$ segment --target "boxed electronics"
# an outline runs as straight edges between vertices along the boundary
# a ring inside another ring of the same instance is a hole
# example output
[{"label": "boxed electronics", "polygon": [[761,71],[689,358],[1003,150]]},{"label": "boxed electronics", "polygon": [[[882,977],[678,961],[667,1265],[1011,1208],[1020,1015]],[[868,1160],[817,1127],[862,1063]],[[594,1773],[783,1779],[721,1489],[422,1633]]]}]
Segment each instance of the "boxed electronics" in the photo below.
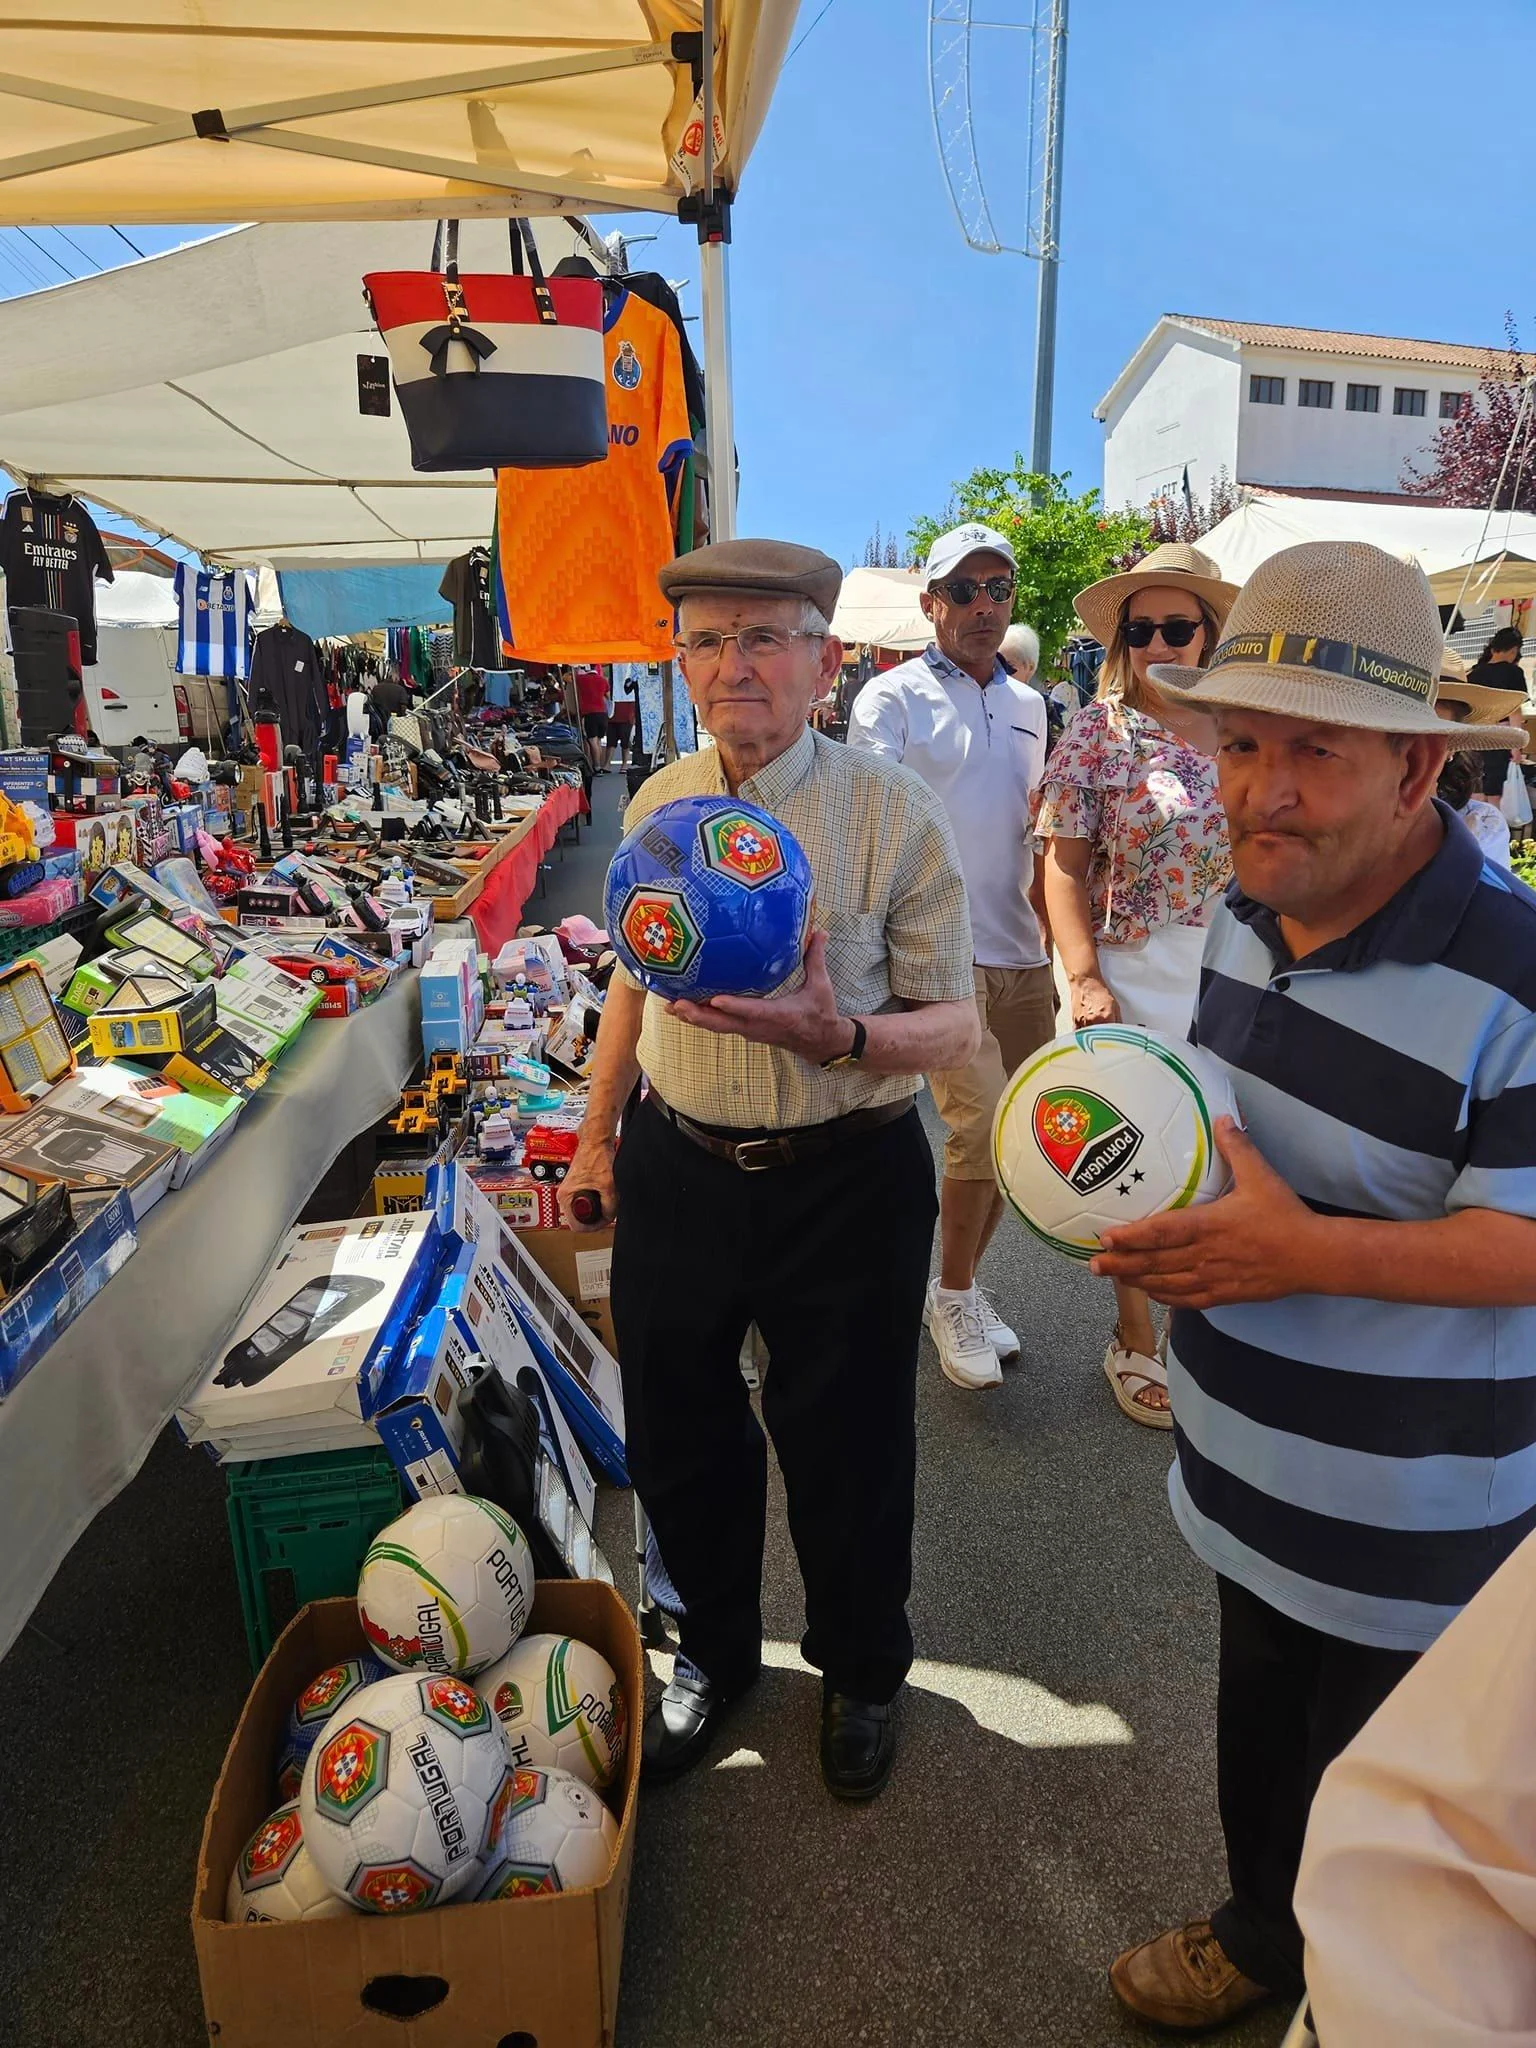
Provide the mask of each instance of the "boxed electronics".
[{"label": "boxed electronics", "polygon": [[631,1734],[621,1781],[609,1795],[620,1833],[610,1873],[597,1887],[385,1917],[362,1915],[239,1926],[223,1920],[230,1871],[250,1835],[271,1810],[273,1764],[293,1699],[319,1670],[366,1648],[354,1600],[328,1600],[305,1607],[284,1630],[253,1685],[225,1758],[202,1834],[192,1918],[208,2035],[227,2048],[456,2048],[609,2048],[614,2036],[635,1831],[644,1675],[641,1643],[633,1618],[613,1588],[597,1583],[545,1580],[537,1588],[529,1630],[569,1634],[596,1647],[619,1676]]},{"label": "boxed electronics", "polygon": [[0,1164],[37,1182],[62,1180],[72,1188],[117,1183],[129,1190],[134,1219],[139,1221],[170,1187],[181,1156],[177,1147],[128,1128],[108,1128],[96,1120],[54,1107],[51,1097],[25,1115],[6,1120],[0,1127]]},{"label": "boxed electronics", "polygon": [[183,1404],[178,1417],[189,1441],[218,1438],[227,1447],[238,1436],[266,1441],[288,1422],[318,1438],[355,1430],[364,1418],[362,1382],[400,1340],[430,1281],[441,1249],[433,1217],[423,1214],[301,1226],[290,1232],[229,1345]]},{"label": "boxed electronics", "polygon": [[131,1199],[126,1189],[119,1189],[106,1201],[90,1209],[75,1232],[44,1267],[0,1302],[0,1399],[10,1392],[43,1356],[54,1341],[138,1248]]},{"label": "boxed electronics", "polygon": [[518,1240],[611,1353],[617,1354],[617,1343],[611,1313],[610,1281],[613,1232],[611,1227],[579,1234],[563,1227],[520,1230]]},{"label": "boxed electronics", "polygon": [[181,1157],[172,1174],[171,1187],[180,1187],[227,1141],[242,1106],[240,1098],[207,1090],[192,1094],[160,1075],[138,1070],[127,1062],[112,1061],[85,1068],[55,1085],[48,1098],[49,1107],[86,1118],[110,1131],[128,1129],[176,1147]]},{"label": "boxed electronics", "polygon": [[450,938],[439,940],[420,972],[420,992],[424,1051],[467,1051],[483,1022],[483,995],[477,967],[477,948],[471,940]]}]

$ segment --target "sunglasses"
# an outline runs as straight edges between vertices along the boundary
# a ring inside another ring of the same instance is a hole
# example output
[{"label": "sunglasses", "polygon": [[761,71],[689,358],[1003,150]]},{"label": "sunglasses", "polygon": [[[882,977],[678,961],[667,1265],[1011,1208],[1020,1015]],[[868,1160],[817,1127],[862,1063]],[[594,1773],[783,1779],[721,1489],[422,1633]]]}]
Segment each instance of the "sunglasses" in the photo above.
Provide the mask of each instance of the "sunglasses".
[{"label": "sunglasses", "polygon": [[1001,604],[1011,601],[1015,588],[1014,578],[1007,576],[996,576],[981,580],[961,577],[934,584],[932,588],[938,591],[956,606],[963,608],[970,606],[983,591],[993,603]]},{"label": "sunglasses", "polygon": [[1160,632],[1166,645],[1178,649],[1189,645],[1204,626],[1204,619],[1173,618],[1162,622],[1145,619],[1130,619],[1124,622],[1123,629],[1127,646],[1142,649],[1150,646],[1155,636]]}]

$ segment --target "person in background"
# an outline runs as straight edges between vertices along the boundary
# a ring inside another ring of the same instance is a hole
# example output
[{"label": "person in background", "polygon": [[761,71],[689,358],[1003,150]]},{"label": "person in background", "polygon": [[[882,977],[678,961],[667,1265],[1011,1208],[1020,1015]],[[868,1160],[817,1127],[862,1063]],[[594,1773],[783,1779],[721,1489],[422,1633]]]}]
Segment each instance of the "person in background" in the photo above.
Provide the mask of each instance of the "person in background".
[{"label": "person in background", "polygon": [[977,1282],[977,1269],[1004,1211],[990,1155],[992,1118],[1009,1075],[1056,1031],[1050,968],[1032,899],[1036,894],[1030,804],[1045,765],[1045,701],[999,657],[1013,604],[1015,563],[1010,543],[995,531],[972,522],[935,539],[925,565],[920,604],[935,634],[924,653],[868,680],[849,714],[848,746],[913,769],[942,802],[954,832],[970,906],[980,1046],[964,1068],[928,1074],[937,1109],[947,1128],[941,1196],[941,1270],[928,1289],[924,1314],[946,1379],[968,1391],[1001,1384],[1001,1360],[1019,1356],[1019,1341]]},{"label": "person in background", "polygon": [[621,664],[613,670],[612,707],[609,716],[610,739],[620,767],[628,768],[636,750],[637,714],[637,692],[629,664]]},{"label": "person in background", "polygon": [[[1480,688],[1510,693],[1506,700],[1512,712],[1517,714],[1526,694],[1526,677],[1520,662],[1523,643],[1521,633],[1515,627],[1505,627],[1494,632],[1484,646],[1483,652],[1466,677],[1468,682]],[[1481,765],[1483,794],[1498,803],[1507,778],[1511,755],[1501,750],[1483,753]]]},{"label": "person in background", "polygon": [[[1075,599],[1077,614],[1108,650],[1099,672],[1098,697],[1071,717],[1047,764],[1036,830],[1045,847],[1045,898],[1054,947],[1063,1029],[1122,1020],[1184,1039],[1194,1012],[1205,931],[1232,873],[1226,826],[1210,752],[1210,726],[1172,709],[1148,674],[1153,662],[1199,669],[1210,660],[1237,589],[1221,580],[1212,561],[1188,543],[1166,543],[1125,572],[1098,581]],[[1103,1360],[1109,1384],[1121,1412],[1148,1427],[1170,1428],[1165,1373],[1149,1301],[1135,1286],[1116,1284],[1117,1318]]]},{"label": "person in background", "polygon": [[[1231,1891],[1215,1913],[1171,1928],[1115,1958],[1111,1988],[1142,2019],[1190,2033],[1223,2023],[1267,1998],[1302,1996],[1302,1940],[1292,1904],[1309,1808],[1322,1772],[1536,1521],[1536,953],[1536,894],[1494,868],[1432,793],[1448,749],[1486,747],[1493,730],[1438,720],[1432,707],[1443,643],[1438,610],[1422,569],[1365,542],[1312,542],[1272,554],[1246,582],[1207,672],[1157,664],[1150,680],[1190,707],[1214,712],[1236,878],[1207,933],[1193,1041],[1227,1072],[1243,1122],[1219,1117],[1215,1133],[1233,1182],[1215,1201],[1105,1230],[1091,1270],[1142,1287],[1173,1310],[1167,1356],[1177,1452],[1168,1490],[1179,1531],[1214,1575],[1220,1618],[1215,1775]],[[1321,2036],[1329,2048],[1398,2043],[1387,2028]]]},{"label": "person in background", "polygon": [[1296,1912],[1305,1937],[1305,1971],[1314,2024],[1324,2044],[1390,2043],[1392,2048],[1503,2048],[1531,2041],[1536,2004],[1536,1630],[1536,1536],[1530,1536],[1496,1572],[1325,1771],[1312,1805],[1295,1894]]},{"label": "person in background", "polygon": [[594,774],[606,773],[608,765],[608,731],[609,684],[603,670],[595,665],[583,665],[573,672],[583,737]]},{"label": "person in background", "polygon": [[[1437,795],[1459,814],[1490,860],[1507,870],[1511,868],[1511,832],[1500,808],[1479,794],[1480,778],[1475,756],[1459,750],[1448,757],[1437,786]],[[1507,694],[1502,688],[1493,690],[1471,683],[1463,659],[1448,647],[1442,657],[1435,706],[1438,716],[1453,723],[1499,724],[1505,721],[1508,713]]]},{"label": "person in background", "polygon": [[1018,682],[1040,690],[1035,678],[1038,670],[1040,648],[1038,635],[1033,627],[1023,622],[1016,622],[1008,626],[998,652],[1004,665]]},{"label": "person in background", "polygon": [[[755,1322],[770,1353],[761,1411],[778,1456],[805,1594],[804,1656],[823,1673],[820,1760],[825,1786],[839,1799],[871,1799],[885,1786],[896,1748],[894,1704],[911,1663],[910,1592],[916,1452],[915,1388],[922,1305],[936,1213],[933,1157],[913,1101],[924,1070],[964,1065],[979,1039],[964,884],[944,809],[914,773],[813,733],[806,713],[838,673],[842,647],[829,628],[842,573],[827,555],[789,543],[740,538],[695,549],[660,572],[689,694],[715,744],[670,762],[647,780],[625,815],[630,830],[671,797],[725,793],[767,810],[797,837],[815,876],[814,926],[801,970],[773,997],[666,1002],[617,968],[607,989],[585,1119],[560,1197],[568,1223],[577,1190],[594,1189],[614,1226],[611,1296],[622,1373],[629,1470],[684,1610],[673,1678],[644,1721],[641,1771],[654,1782],[694,1768],[762,1666],[761,1580],[768,1480],[767,1450],[739,1365],[743,1338]],[[643,1069],[650,1090],[616,1132]]]}]

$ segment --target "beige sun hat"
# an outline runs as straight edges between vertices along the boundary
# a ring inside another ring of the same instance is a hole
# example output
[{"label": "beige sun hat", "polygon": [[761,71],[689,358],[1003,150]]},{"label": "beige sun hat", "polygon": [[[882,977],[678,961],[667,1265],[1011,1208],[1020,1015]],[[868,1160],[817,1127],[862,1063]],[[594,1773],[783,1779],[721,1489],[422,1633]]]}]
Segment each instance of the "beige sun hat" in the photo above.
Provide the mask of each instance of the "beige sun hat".
[{"label": "beige sun hat", "polygon": [[1439,613],[1423,570],[1365,541],[1306,542],[1277,552],[1256,567],[1233,606],[1221,641],[1204,671],[1157,663],[1148,673],[1171,700],[1204,708],[1243,708],[1367,730],[1448,737],[1456,749],[1519,748],[1518,729],[1445,722],[1433,710],[1444,650]]},{"label": "beige sun hat", "polygon": [[1103,646],[1110,647],[1125,601],[1138,590],[1154,586],[1185,588],[1203,599],[1214,615],[1219,632],[1238,593],[1238,587],[1222,580],[1215,562],[1196,547],[1179,541],[1161,544],[1129,570],[1101,579],[1077,594],[1073,604],[1080,620]]},{"label": "beige sun hat", "polygon": [[1468,670],[1464,657],[1448,646],[1442,656],[1435,699],[1436,704],[1449,701],[1467,706],[1468,716],[1464,723],[1476,725],[1495,725],[1524,710],[1520,689],[1504,690],[1471,683],[1467,680]]}]

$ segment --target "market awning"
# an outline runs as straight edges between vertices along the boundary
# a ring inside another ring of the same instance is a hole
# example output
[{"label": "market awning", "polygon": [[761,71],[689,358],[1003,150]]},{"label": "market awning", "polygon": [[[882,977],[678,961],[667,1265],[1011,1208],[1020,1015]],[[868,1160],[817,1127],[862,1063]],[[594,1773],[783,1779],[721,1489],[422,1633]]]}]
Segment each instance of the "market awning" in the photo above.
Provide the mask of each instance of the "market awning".
[{"label": "market awning", "polygon": [[[311,568],[448,560],[490,536],[495,486],[488,472],[417,474],[397,407],[385,418],[359,412],[358,356],[384,353],[361,294],[365,270],[427,267],[433,236],[426,222],[269,224],[242,228],[90,278],[0,303],[0,462],[13,473],[78,493],[217,561]],[[507,269],[507,229],[500,221],[466,223],[461,254],[465,269]],[[557,219],[538,224],[539,245],[550,263],[572,250],[573,232]]]},{"label": "market awning", "polygon": [[[8,20],[0,46],[0,221],[18,223],[347,219],[640,209],[671,212],[689,185],[678,155],[694,119],[701,0],[379,0],[364,9],[354,0],[126,0],[109,10],[59,7]],[[717,106],[723,130],[722,179],[734,186],[757,138],[794,22],[798,0],[717,0]]]},{"label": "market awning", "polygon": [[923,615],[917,598],[923,581],[916,572],[884,567],[856,567],[846,572],[832,623],[833,630],[846,644],[862,644],[900,650],[924,648],[932,638],[932,628]]},{"label": "market awning", "polygon": [[1283,548],[1313,540],[1363,540],[1419,563],[1441,605],[1459,602],[1467,615],[1492,602],[1536,595],[1536,514],[1514,512],[1487,514],[1484,510],[1295,497],[1268,493],[1251,497],[1199,541],[1198,546],[1218,563],[1223,578],[1241,584],[1263,560]]}]

